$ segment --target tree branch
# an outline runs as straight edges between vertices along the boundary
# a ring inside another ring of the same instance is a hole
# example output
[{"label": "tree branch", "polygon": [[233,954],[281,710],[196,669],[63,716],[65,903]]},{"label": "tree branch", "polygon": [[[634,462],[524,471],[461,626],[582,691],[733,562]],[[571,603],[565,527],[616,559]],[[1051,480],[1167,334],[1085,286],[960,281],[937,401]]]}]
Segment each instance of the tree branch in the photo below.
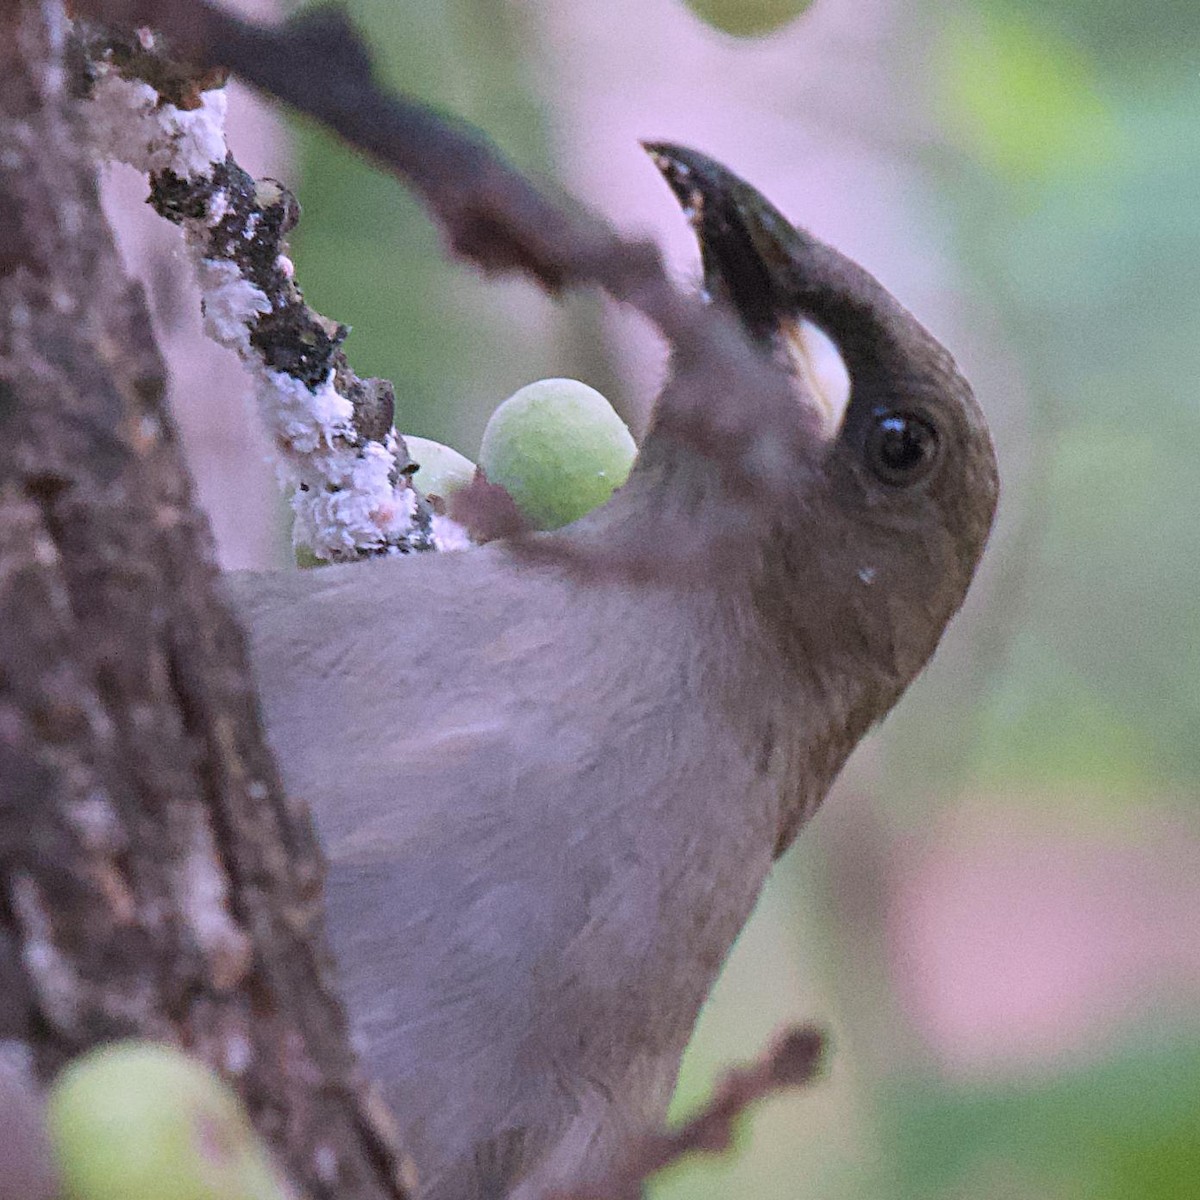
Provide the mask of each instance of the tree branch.
[{"label": "tree branch", "polygon": [[81,88],[90,98],[84,109],[96,148],[105,157],[126,162],[150,177],[150,203],[162,217],[181,227],[200,288],[207,334],[240,357],[252,379],[260,413],[274,443],[279,478],[290,490],[296,545],[327,561],[443,548],[466,541],[460,528],[434,514],[410,484],[411,467],[404,443],[393,429],[394,391],[386,380],[358,378],[341,349],[348,330],[310,309],[294,279],[285,239],[300,216],[296,199],[275,180],[257,181],[236,164],[225,143],[223,74],[190,70],[170,59],[148,29],[124,34],[81,23]]},{"label": "tree branch", "polygon": [[141,290],[125,276],[104,219],[63,60],[68,25],[57,0],[0,5],[0,397],[0,980],[0,1038],[24,1047],[33,1070],[42,1079],[89,1045],[121,1036],[146,1036],[180,1043],[220,1070],[237,1088],[263,1138],[281,1155],[291,1180],[308,1196],[382,1199],[403,1197],[400,1158],[385,1117],[357,1073],[322,929],[321,859],[307,813],[284,795],[263,736],[240,633],[219,598],[206,523],[196,510],[163,396],[164,375]]},{"label": "tree branch", "polygon": [[731,1146],[737,1122],[753,1105],[777,1092],[811,1083],[819,1074],[825,1050],[825,1036],[813,1027],[802,1026],[787,1030],[759,1060],[748,1067],[728,1072],[702,1109],[681,1126],[644,1137],[636,1152],[618,1171],[585,1190],[574,1192],[561,1200],[641,1200],[644,1185],[654,1174],[696,1153],[723,1153]]}]

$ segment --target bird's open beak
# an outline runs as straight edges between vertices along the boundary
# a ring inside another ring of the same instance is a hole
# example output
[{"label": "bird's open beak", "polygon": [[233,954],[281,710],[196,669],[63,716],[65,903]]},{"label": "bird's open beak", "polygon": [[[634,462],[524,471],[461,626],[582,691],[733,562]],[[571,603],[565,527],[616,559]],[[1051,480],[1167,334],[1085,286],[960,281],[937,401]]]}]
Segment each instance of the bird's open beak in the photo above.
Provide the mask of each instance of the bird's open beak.
[{"label": "bird's open beak", "polygon": [[799,251],[799,235],[789,221],[755,189],[714,160],[694,150],[667,143],[642,144],[677,198],[697,237],[701,253],[705,292],[712,298],[728,301],[753,339],[780,352],[799,379],[803,389],[819,409],[827,432],[831,437],[840,426],[848,400],[849,386],[844,367],[832,343],[798,312],[789,291]]}]

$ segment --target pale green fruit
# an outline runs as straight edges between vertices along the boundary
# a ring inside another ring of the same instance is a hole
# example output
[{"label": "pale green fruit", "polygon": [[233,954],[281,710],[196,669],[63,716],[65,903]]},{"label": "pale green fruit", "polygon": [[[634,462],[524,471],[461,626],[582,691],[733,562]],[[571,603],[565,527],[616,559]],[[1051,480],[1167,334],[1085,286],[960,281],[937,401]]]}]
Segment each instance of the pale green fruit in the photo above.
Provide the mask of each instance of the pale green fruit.
[{"label": "pale green fruit", "polygon": [[721,31],[739,37],[753,37],[765,35],[787,24],[810,8],[814,0],[686,0],[687,7],[708,24]]},{"label": "pale green fruit", "polygon": [[509,492],[522,516],[536,529],[554,529],[577,519],[607,500],[615,489],[625,482],[637,450],[627,427],[602,394],[577,380],[556,378],[540,380],[519,390],[496,409],[485,428],[480,453],[480,464],[490,482],[501,485]]},{"label": "pale green fruit", "polygon": [[72,1061],[56,1078],[48,1096],[47,1124],[61,1175],[63,1200],[284,1200],[270,1162],[233,1092],[202,1064],[168,1045],[128,1040],[104,1046]]},{"label": "pale green fruit", "polygon": [[475,464],[457,451],[438,442],[414,435],[407,434],[403,436],[410,458],[420,466],[413,478],[414,485],[424,496],[444,500],[449,498],[453,493],[470,484],[476,472]]}]

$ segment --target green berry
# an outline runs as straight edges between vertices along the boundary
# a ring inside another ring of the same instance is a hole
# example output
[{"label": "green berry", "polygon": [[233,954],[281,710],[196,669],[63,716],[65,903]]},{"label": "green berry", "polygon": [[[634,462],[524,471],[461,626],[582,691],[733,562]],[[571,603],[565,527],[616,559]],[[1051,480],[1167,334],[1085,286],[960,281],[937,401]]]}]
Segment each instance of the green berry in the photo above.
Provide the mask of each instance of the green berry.
[{"label": "green berry", "polygon": [[787,24],[806,11],[814,0],[686,0],[687,7],[708,24],[721,31],[739,37],[758,37],[772,32]]},{"label": "green berry", "polygon": [[412,480],[419,491],[428,498],[445,500],[456,491],[470,484],[476,473],[476,465],[457,451],[438,442],[414,435],[406,434],[404,439],[410,458],[420,466]]},{"label": "green berry", "polygon": [[47,1124],[61,1174],[63,1200],[282,1200],[285,1194],[234,1093],[203,1065],[170,1045],[129,1040],[104,1046],[72,1061],[57,1077],[48,1096]]},{"label": "green berry", "polygon": [[626,426],[601,393],[573,379],[543,379],[520,389],[495,410],[484,431],[479,461],[489,481],[508,490],[522,516],[536,529],[554,529],[573,521],[606,501],[615,489],[625,482],[636,454],[636,446]]}]

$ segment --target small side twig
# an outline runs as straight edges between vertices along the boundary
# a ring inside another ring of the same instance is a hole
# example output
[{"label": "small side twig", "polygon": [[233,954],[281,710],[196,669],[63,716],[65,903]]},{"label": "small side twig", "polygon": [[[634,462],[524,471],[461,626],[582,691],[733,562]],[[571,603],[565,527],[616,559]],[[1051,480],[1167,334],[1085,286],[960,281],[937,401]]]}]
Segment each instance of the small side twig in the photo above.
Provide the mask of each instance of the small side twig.
[{"label": "small side twig", "polygon": [[732,1070],[721,1080],[707,1104],[681,1127],[646,1136],[631,1156],[615,1173],[555,1200],[640,1200],[648,1178],[686,1157],[699,1153],[714,1154],[726,1152],[731,1145],[737,1121],[751,1106],[777,1092],[811,1083],[820,1072],[826,1048],[825,1035],[811,1026],[802,1026],[787,1030],[760,1059],[748,1067]]}]

